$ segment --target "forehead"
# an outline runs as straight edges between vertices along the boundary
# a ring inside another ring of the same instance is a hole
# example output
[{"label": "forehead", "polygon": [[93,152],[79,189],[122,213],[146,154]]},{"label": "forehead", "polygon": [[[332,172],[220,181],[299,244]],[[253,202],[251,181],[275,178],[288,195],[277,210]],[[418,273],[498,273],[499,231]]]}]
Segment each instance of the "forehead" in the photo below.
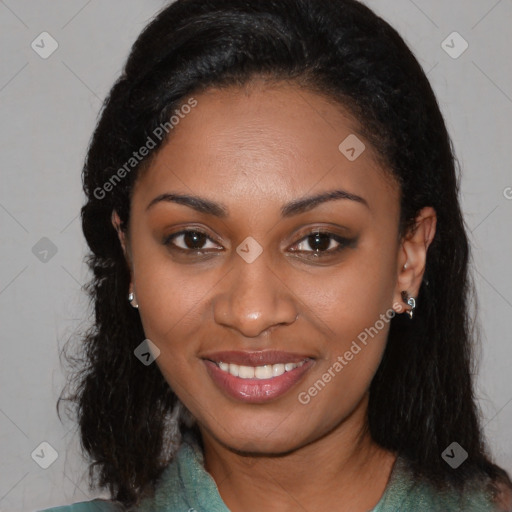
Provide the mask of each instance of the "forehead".
[{"label": "forehead", "polygon": [[274,202],[281,203],[309,194],[342,187],[348,191],[364,197],[377,210],[397,203],[398,188],[379,163],[374,149],[360,133],[358,122],[341,106],[322,96],[289,83],[266,83],[256,81],[244,87],[212,88],[193,96],[198,104],[175,125],[166,144],[158,151],[149,167],[137,182],[134,194],[137,200],[149,202],[158,194],[171,191],[213,198],[225,204],[251,199],[256,207]]}]

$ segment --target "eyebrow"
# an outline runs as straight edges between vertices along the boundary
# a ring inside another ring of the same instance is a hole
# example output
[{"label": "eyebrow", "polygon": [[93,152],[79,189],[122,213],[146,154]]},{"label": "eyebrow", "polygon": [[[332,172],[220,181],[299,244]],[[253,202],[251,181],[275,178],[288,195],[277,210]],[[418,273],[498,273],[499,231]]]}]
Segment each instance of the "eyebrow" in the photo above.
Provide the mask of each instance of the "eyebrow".
[{"label": "eyebrow", "polygon": [[[362,197],[344,190],[334,190],[321,193],[317,195],[307,197],[294,200],[288,203],[281,208],[281,216],[285,218],[300,214],[310,210],[326,202],[335,200],[344,199],[360,203],[369,209],[368,202]],[[229,215],[227,207],[223,204],[214,202],[207,199],[196,196],[172,193],[164,193],[154,198],[147,206],[146,211],[158,203],[163,202],[171,202],[187,206],[201,213],[212,215],[223,219]]]}]

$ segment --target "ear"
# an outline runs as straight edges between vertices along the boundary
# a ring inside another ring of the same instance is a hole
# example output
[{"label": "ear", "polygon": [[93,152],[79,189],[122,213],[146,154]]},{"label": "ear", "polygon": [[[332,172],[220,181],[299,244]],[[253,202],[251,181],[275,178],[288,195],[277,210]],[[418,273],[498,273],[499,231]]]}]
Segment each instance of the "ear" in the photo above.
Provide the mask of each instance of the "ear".
[{"label": "ear", "polygon": [[436,230],[437,217],[435,210],[431,207],[424,207],[417,216],[414,227],[404,236],[399,250],[397,262],[397,281],[394,296],[394,304],[401,304],[401,310],[395,309],[399,314],[405,311],[405,304],[401,295],[401,291],[407,291],[408,295],[412,297],[417,298],[424,274],[426,266],[427,251],[434,237]]},{"label": "ear", "polygon": [[129,262],[127,247],[126,237],[125,233],[121,228],[121,221],[117,213],[114,209],[112,213],[111,220],[112,224],[118,235],[119,240],[126,258],[127,262]]}]

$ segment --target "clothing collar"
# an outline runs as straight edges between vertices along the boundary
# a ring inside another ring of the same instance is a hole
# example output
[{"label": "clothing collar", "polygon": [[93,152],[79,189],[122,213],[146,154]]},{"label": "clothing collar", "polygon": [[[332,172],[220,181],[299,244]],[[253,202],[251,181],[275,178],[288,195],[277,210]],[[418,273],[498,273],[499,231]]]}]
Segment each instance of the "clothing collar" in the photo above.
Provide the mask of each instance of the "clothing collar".
[{"label": "clothing collar", "polygon": [[[145,499],[136,510],[140,512],[230,512],[220,495],[217,485],[212,476],[205,470],[203,451],[197,439],[191,431],[184,434],[182,442],[173,460],[164,470],[159,478],[154,496]],[[466,495],[463,508],[454,493],[443,494],[431,489],[425,482],[414,480],[405,458],[398,456],[395,461],[385,490],[379,502],[370,512],[393,512],[410,510],[423,511],[441,510],[446,511],[455,510],[476,511],[493,510],[483,496],[478,494]]]},{"label": "clothing collar", "polygon": [[137,510],[142,512],[230,512],[220,496],[217,486],[213,478],[204,468],[204,458],[202,450],[198,442],[192,434],[187,432],[184,436],[181,444],[173,460],[166,468],[159,479],[154,496],[143,501]]}]

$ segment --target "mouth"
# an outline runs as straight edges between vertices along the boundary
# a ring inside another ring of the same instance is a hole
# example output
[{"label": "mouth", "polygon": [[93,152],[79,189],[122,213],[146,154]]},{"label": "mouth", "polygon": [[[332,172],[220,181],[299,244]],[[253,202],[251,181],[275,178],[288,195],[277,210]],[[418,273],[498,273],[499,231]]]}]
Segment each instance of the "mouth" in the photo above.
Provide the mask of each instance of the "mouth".
[{"label": "mouth", "polygon": [[239,401],[254,403],[261,403],[276,399],[286,393],[299,382],[315,362],[310,356],[276,351],[260,351],[258,352],[219,352],[202,357],[211,379],[224,394]]},{"label": "mouth", "polygon": [[253,367],[251,366],[240,365],[232,363],[220,362],[216,363],[221,370],[228,373],[233,376],[243,379],[252,379],[254,378],[262,380],[275,378],[302,366],[306,361],[305,359],[299,363],[281,363],[270,365],[271,364]]}]

